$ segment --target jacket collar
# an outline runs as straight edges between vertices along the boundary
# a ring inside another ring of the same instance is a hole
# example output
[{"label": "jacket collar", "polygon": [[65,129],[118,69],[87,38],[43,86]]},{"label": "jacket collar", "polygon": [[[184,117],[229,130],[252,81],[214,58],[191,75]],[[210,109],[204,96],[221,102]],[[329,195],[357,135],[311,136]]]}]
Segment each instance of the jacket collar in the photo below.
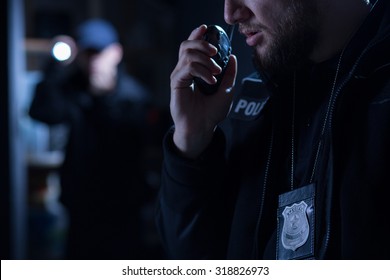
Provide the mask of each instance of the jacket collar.
[{"label": "jacket collar", "polygon": [[390,52],[388,51],[390,48],[390,8],[389,1],[385,0],[378,0],[360,28],[351,40],[346,48],[344,55],[342,66],[342,71],[352,71],[354,76],[369,76],[385,65],[390,64]]}]

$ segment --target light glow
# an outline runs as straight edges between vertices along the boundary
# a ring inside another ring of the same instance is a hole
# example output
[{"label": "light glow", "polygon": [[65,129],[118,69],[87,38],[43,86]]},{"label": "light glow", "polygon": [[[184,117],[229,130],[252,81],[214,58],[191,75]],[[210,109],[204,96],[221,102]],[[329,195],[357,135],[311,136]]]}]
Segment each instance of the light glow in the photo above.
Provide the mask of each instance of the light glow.
[{"label": "light glow", "polygon": [[52,54],[55,59],[59,61],[65,61],[69,59],[72,55],[72,50],[70,45],[64,42],[60,42],[62,41],[55,43],[52,49]]}]

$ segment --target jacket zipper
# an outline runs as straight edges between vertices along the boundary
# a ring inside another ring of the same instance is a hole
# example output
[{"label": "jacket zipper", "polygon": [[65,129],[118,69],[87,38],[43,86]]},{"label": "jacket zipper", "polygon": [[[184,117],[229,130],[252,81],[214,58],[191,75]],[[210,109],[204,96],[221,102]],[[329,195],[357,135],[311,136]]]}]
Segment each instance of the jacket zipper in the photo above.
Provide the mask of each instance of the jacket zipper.
[{"label": "jacket zipper", "polygon": [[254,238],[253,253],[254,259],[259,259],[258,244],[258,239],[260,224],[263,212],[265,196],[266,191],[268,183],[269,170],[270,168],[273,149],[274,139],[274,127],[272,124],[272,129],[268,153],[266,166],[264,175],[263,188],[262,186],[261,198],[259,206],[259,211],[255,232]]}]

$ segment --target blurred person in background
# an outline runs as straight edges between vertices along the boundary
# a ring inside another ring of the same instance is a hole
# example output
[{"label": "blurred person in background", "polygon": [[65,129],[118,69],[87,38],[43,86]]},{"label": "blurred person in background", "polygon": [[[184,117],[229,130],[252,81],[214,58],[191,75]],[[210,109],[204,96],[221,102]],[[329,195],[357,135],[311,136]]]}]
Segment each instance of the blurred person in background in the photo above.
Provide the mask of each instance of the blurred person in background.
[{"label": "blurred person in background", "polygon": [[117,31],[111,23],[101,19],[92,19],[84,22],[76,29],[74,49],[78,52],[76,56],[70,63],[59,62],[52,59],[45,70],[43,80],[37,85],[29,113],[32,118],[50,125],[67,124],[69,131],[65,152],[65,159],[61,169],[61,185],[62,189],[61,200],[68,210],[70,222],[68,233],[65,258],[70,259],[135,259],[144,257],[145,242],[142,237],[141,210],[147,195],[147,188],[142,167],[147,127],[146,116],[150,99],[148,91],[137,80],[126,73],[123,62],[123,50]]}]

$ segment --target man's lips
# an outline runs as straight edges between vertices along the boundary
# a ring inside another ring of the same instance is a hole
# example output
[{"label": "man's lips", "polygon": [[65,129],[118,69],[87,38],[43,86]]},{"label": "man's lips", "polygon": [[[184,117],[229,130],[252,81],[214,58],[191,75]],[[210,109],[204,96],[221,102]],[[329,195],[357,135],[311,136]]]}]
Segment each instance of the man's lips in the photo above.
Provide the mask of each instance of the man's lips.
[{"label": "man's lips", "polygon": [[245,30],[241,32],[246,38],[246,42],[249,46],[253,47],[253,46],[261,44],[261,43],[263,40],[263,35],[264,35],[262,31],[245,31]]},{"label": "man's lips", "polygon": [[240,24],[239,27],[239,31],[242,35],[246,37],[246,43],[250,46],[252,47],[257,45],[261,45],[264,40],[264,32],[267,28],[261,24]]}]

